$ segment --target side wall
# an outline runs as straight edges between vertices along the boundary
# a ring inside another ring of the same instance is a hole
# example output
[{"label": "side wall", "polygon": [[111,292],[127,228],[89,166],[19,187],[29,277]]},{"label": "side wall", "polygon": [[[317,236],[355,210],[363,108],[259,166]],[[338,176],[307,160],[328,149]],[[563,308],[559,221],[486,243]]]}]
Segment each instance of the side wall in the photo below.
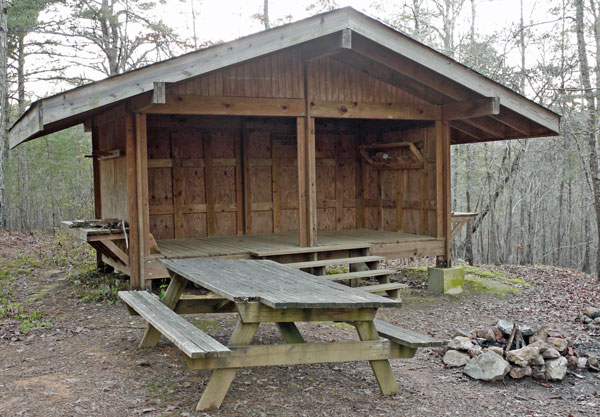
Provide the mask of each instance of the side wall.
[{"label": "side wall", "polygon": [[125,155],[125,124],[123,118],[103,123],[96,127],[98,140],[97,149],[101,154],[116,151],[120,151],[120,156],[113,158],[98,161],[101,207],[101,218],[112,218],[129,220],[127,186],[127,163]]}]

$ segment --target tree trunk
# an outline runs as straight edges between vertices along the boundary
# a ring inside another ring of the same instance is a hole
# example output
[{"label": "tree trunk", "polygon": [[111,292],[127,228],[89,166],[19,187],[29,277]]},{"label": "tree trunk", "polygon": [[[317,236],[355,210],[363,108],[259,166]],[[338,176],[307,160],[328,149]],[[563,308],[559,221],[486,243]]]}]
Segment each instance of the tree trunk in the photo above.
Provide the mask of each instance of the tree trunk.
[{"label": "tree trunk", "polygon": [[5,158],[8,143],[7,134],[8,97],[7,70],[7,4],[6,0],[0,0],[0,108],[0,199],[0,229],[6,229],[6,220],[7,212],[5,204],[5,187],[4,170]]},{"label": "tree trunk", "polygon": [[[595,131],[596,121],[596,110],[595,99],[590,78],[590,66],[589,68],[584,32],[584,7],[583,0],[575,0],[576,12],[576,19],[577,49],[581,81],[584,89],[584,94],[586,101],[586,130],[589,158],[588,162],[591,178],[593,194],[593,204],[595,213],[596,229],[598,241],[595,266],[598,280],[600,280],[600,182],[598,164],[599,164]],[[600,42],[600,39],[596,38],[596,43]]]},{"label": "tree trunk", "polygon": [[269,6],[269,0],[264,0],[263,13],[263,21],[265,30],[270,28]]}]

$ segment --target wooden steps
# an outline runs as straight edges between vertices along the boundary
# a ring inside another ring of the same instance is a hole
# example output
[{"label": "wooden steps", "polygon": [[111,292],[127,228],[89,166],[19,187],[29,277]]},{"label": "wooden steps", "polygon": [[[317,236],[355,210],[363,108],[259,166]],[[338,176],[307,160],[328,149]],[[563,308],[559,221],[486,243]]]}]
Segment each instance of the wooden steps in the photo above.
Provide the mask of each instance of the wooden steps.
[{"label": "wooden steps", "polygon": [[231,352],[228,348],[199,329],[163,304],[156,296],[144,291],[120,291],[118,294],[123,301],[134,310],[163,335],[172,342],[190,358],[200,358],[221,356],[230,354]]},{"label": "wooden steps", "polygon": [[384,277],[395,273],[395,270],[387,269],[375,269],[371,270],[355,272],[352,272],[337,274],[324,275],[323,278],[334,281],[347,280],[353,280],[362,278],[379,277]]},{"label": "wooden steps", "polygon": [[332,245],[308,247],[302,247],[296,246],[284,248],[260,250],[258,251],[250,251],[251,255],[258,258],[264,258],[278,256],[301,254],[313,254],[325,252],[331,252],[351,250],[369,250],[372,245],[364,242],[360,242],[358,243],[351,243],[336,245]]},{"label": "wooden steps", "polygon": [[404,329],[388,323],[375,319],[374,322],[377,332],[381,336],[391,341],[411,348],[430,347],[439,347],[444,346],[445,342],[437,340],[428,336],[417,333],[410,330]]},{"label": "wooden steps", "polygon": [[346,265],[359,263],[363,263],[380,262],[385,260],[385,257],[375,256],[358,256],[359,257],[325,259],[323,260],[287,263],[284,265],[298,269],[302,269],[322,267],[334,265]]},{"label": "wooden steps", "polygon": [[399,290],[408,288],[408,285],[401,283],[384,283],[386,284],[366,285],[359,288],[367,292],[386,296],[390,298],[400,300],[400,294]]}]

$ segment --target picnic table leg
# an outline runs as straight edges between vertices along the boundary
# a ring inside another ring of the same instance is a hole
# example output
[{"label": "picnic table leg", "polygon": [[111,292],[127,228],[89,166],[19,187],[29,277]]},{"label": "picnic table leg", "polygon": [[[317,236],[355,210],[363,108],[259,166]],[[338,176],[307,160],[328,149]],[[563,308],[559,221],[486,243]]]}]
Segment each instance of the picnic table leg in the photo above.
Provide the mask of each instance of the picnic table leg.
[{"label": "picnic table leg", "polygon": [[[398,385],[394,377],[389,361],[386,359],[382,360],[375,360],[369,361],[372,369],[374,373],[380,389],[383,395],[390,395],[400,392]],[[354,324],[360,337],[361,341],[379,340],[379,336],[377,333],[374,323],[371,321],[356,321]]]},{"label": "picnic table leg", "polygon": [[294,322],[278,322],[276,324],[285,342],[290,344],[305,343],[305,341]]},{"label": "picnic table leg", "polygon": [[[219,408],[234,378],[238,368],[227,368],[225,369],[215,369],[212,374],[202,395],[197,405],[196,411],[204,411],[215,410]],[[259,323],[243,323],[239,318],[229,342],[229,346],[249,345],[258,329]]]},{"label": "picnic table leg", "polygon": [[[186,286],[188,281],[184,278],[178,275],[174,275],[161,301],[168,307],[173,310],[181,296]],[[140,348],[147,347],[154,347],[160,339],[161,333],[148,323],[145,334],[139,345]]]}]

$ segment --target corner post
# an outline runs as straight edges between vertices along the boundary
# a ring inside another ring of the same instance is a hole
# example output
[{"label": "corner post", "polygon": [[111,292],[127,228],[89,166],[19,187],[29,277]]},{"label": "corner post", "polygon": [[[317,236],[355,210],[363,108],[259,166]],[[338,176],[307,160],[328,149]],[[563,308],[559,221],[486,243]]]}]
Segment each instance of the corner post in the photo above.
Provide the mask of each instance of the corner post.
[{"label": "corner post", "polygon": [[437,238],[444,238],[444,252],[442,256],[437,256],[436,265],[439,268],[446,268],[451,267],[451,246],[452,242],[451,219],[451,189],[450,158],[450,122],[443,120],[436,120],[435,125],[436,170],[436,195],[437,211],[436,215],[437,219]]},{"label": "corner post", "polygon": [[131,289],[141,289],[143,282],[143,244],[140,239],[140,227],[139,216],[141,212],[138,205],[138,184],[136,146],[137,139],[136,118],[132,112],[125,116],[125,135],[126,151],[127,183],[129,230],[129,252],[130,286]]}]

